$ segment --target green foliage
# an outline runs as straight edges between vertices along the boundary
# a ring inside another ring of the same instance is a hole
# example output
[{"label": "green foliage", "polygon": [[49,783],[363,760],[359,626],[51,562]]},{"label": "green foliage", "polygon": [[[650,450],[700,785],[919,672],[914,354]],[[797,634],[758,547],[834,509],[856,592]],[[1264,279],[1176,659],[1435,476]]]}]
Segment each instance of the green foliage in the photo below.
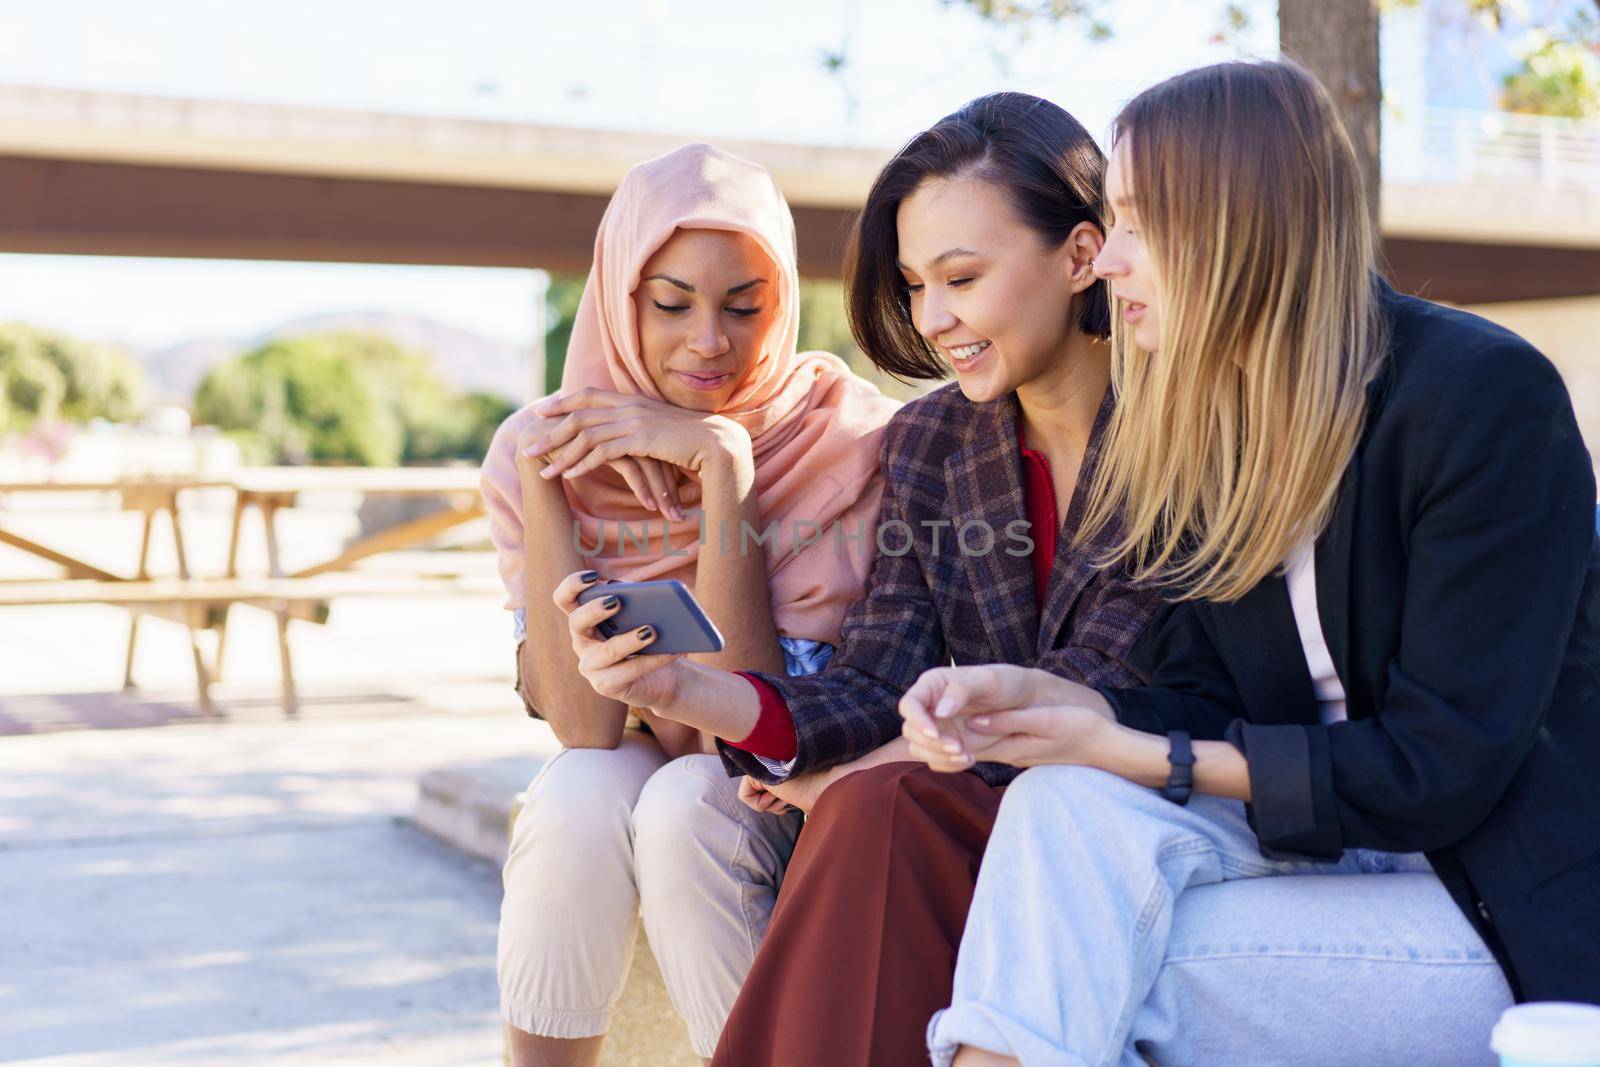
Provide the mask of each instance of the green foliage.
[{"label": "green foliage", "polygon": [[1014,28],[1024,37],[1037,24],[1050,24],[1072,21],[1083,22],[1087,37],[1093,42],[1108,39],[1112,34],[1111,27],[1102,15],[1108,5],[1096,0],[943,0],[946,6],[958,4],[969,9],[982,19]]},{"label": "green foliage", "polygon": [[836,280],[802,279],[800,283],[800,314],[798,347],[802,351],[829,351],[839,356],[855,367],[865,365],[867,361],[856,345],[848,324],[842,283]]},{"label": "green foliage", "polygon": [[1593,49],[1571,42],[1540,35],[1533,43],[1524,58],[1523,67],[1504,78],[1500,104],[1502,109],[1513,112],[1581,119],[1600,117],[1600,63]]},{"label": "green foliage", "polygon": [[480,461],[487,453],[495,431],[515,410],[517,406],[499,395],[481,392],[469,393],[456,408],[464,417],[464,427],[460,437],[456,439],[452,454],[459,457],[469,457]]},{"label": "green foliage", "polygon": [[840,356],[857,374],[877,385],[885,394],[903,400],[910,399],[941,383],[905,383],[879,371],[856,345],[848,323],[842,282],[830,279],[802,279],[800,283],[800,321],[798,346],[801,351],[828,351]]},{"label": "green foliage", "polygon": [[425,358],[382,336],[344,330],[274,340],[213,369],[200,384],[195,403],[198,420],[220,427],[239,443],[248,462],[294,463],[323,462],[381,466],[459,458],[481,459],[496,426],[512,409],[510,403],[482,394],[459,398],[434,375]]},{"label": "green foliage", "polygon": [[545,372],[545,393],[559,390],[567,350],[586,278],[582,275],[551,275],[546,297],[547,325],[545,344],[546,353]]},{"label": "green foliage", "polygon": [[142,366],[113,346],[82,341],[66,335],[18,322],[0,323],[0,432],[25,429],[40,419],[84,423],[96,418],[123,421],[137,417],[143,409],[147,386]]},{"label": "green foliage", "polygon": [[0,350],[0,400],[0,431],[25,429],[38,419],[52,420],[57,418],[66,388],[64,377],[56,365],[31,346],[4,345]]}]

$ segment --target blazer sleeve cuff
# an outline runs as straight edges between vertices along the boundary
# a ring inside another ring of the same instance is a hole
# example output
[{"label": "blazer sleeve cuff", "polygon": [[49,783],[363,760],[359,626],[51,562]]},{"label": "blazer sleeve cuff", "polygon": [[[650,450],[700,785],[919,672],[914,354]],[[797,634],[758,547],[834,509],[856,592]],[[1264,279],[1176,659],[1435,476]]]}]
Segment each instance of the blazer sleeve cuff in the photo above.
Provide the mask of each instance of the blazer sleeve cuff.
[{"label": "blazer sleeve cuff", "polygon": [[1143,732],[1162,735],[1174,730],[1185,730],[1198,740],[1220,740],[1227,719],[1225,713],[1212,701],[1183,692],[1156,687],[1124,688],[1101,686],[1096,688],[1109,702],[1119,723]]},{"label": "blazer sleeve cuff", "polygon": [[[720,738],[715,738],[715,746],[729,777],[748,775],[759,781],[770,784],[781,782],[805,770],[798,719],[789,689],[792,683],[804,683],[815,676],[781,676],[759,672],[738,671],[756,689],[761,707],[756,729],[750,737],[736,743]],[[745,747],[761,733],[768,742],[779,734],[787,744],[769,746],[758,742],[754,750]]]},{"label": "blazer sleeve cuff", "polygon": [[1236,719],[1226,730],[1225,736],[1247,759],[1252,798],[1246,809],[1250,824],[1257,835],[1263,857],[1276,860],[1338,860],[1344,849],[1332,792],[1332,760],[1324,729],[1297,725],[1259,725]]},{"label": "blazer sleeve cuff", "polygon": [[782,695],[776,688],[756,675],[746,672],[734,672],[750,682],[757,692],[760,704],[759,717],[751,733],[740,741],[728,741],[731,746],[780,763],[795,759],[797,749],[797,739],[792,716]]},{"label": "blazer sleeve cuff", "polygon": [[1168,731],[1163,719],[1157,708],[1157,691],[1147,689],[1127,688],[1122,689],[1105,686],[1096,689],[1110,704],[1118,722],[1133,729],[1152,734],[1164,734]]}]

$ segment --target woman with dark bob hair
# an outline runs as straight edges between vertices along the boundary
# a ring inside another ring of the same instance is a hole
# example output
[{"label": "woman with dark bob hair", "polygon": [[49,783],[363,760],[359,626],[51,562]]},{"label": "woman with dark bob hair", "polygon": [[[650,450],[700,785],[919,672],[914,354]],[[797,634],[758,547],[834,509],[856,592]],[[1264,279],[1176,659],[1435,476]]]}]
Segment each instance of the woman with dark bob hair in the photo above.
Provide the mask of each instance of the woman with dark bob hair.
[{"label": "woman with dark bob hair", "polygon": [[[787,870],[768,934],[717,1051],[719,1064],[899,1064],[922,1058],[925,1020],[948,999],[958,939],[987,830],[1014,769],[995,763],[952,778],[910,761],[896,705],[924,671],[945,664],[1003,663],[1040,668],[1083,685],[1134,685],[1123,659],[1158,604],[1119,568],[1099,569],[1091,562],[1118,537],[1114,527],[1071,549],[1111,412],[1106,291],[1091,269],[1103,239],[1100,193],[1105,158],[1082,126],[1056,105],[1024,94],[1002,93],[975,100],[910,141],[879,174],[859,220],[849,276],[849,308],[857,340],[877,365],[906,378],[957,380],[904,406],[888,423],[881,448],[885,487],[877,528],[845,531],[842,536],[874,538],[879,552],[864,595],[845,615],[838,651],[824,671],[809,677],[719,670],[678,657],[648,655],[649,636],[632,632],[601,641],[595,629],[610,609],[574,603],[575,581],[558,590],[586,678],[598,693],[713,734],[749,805],[765,812],[797,807],[811,816]],[[909,946],[892,941],[885,906],[938,915],[942,938]]]},{"label": "woman with dark bob hair", "polygon": [[928,1028],[936,1064],[1208,1064],[1489,1064],[1491,1027],[1513,999],[1600,1001],[1600,566],[1591,460],[1557,369],[1522,339],[1473,315],[1396,293],[1374,274],[1374,241],[1353,150],[1326,91],[1295,64],[1227,63],[1184,73],[1137,96],[1117,119],[1106,188],[1115,221],[1096,263],[1122,311],[1112,368],[1120,402],[1080,537],[1114,522],[1122,531],[1109,554],[1172,596],[1130,657],[1146,686],[1090,684],[1009,666],[931,670],[901,704],[914,752],[936,769],[962,772],[976,760],[1028,766],[1004,797],[962,940],[951,1005]]}]

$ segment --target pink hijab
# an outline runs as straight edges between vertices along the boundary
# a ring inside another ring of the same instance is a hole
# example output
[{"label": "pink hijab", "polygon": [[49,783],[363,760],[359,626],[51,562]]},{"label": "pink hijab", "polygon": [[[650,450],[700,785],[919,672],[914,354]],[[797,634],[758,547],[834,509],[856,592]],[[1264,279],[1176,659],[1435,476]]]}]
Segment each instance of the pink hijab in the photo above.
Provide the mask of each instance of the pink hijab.
[{"label": "pink hijab", "polygon": [[[898,406],[829,352],[797,353],[799,291],[794,226],[788,206],[767,170],[704,144],[691,144],[632,168],[616,190],[599,225],[593,263],[578,309],[564,368],[562,392],[589,386],[662,400],[641,359],[633,298],[644,264],[678,229],[703,228],[746,233],[764,249],[777,271],[778,310],[765,350],[756,355],[744,381],[718,413],[741,423],[752,437],[761,522],[776,533],[763,547],[778,634],[837,643],[844,610],[862,594],[875,548],[874,531],[882,489],[879,457],[882,428]],[[645,509],[609,467],[563,483],[586,551],[604,539],[602,551],[587,561],[604,576],[622,580],[676,578],[693,586],[700,531],[694,515],[678,523]],[[503,422],[484,461],[481,483],[510,609],[524,606],[524,554],[521,493],[515,453],[519,431],[535,416],[530,404]],[[649,546],[619,546],[618,523],[638,531],[648,522]],[[679,492],[685,509],[698,506],[700,490],[692,475]],[[718,530],[707,527],[706,542],[715,546]],[[738,530],[729,529],[729,545],[737,545]],[[671,553],[663,553],[663,523]]]}]

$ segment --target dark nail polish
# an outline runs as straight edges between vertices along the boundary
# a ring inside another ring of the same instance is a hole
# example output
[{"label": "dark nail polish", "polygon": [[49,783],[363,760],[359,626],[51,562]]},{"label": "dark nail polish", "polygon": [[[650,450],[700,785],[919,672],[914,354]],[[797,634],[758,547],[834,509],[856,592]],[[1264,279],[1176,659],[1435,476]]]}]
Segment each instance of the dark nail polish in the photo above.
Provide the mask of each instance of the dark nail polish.
[{"label": "dark nail polish", "polygon": [[616,608],[620,602],[618,596],[612,595],[604,598],[601,605],[608,610]]},{"label": "dark nail polish", "polygon": [[591,584],[599,578],[597,571],[590,570],[584,572],[579,576],[580,580],[583,584]]},{"label": "dark nail polish", "polygon": [[651,637],[652,633],[652,628],[647,625],[639,628],[637,632],[637,636],[642,639],[647,639]]}]

